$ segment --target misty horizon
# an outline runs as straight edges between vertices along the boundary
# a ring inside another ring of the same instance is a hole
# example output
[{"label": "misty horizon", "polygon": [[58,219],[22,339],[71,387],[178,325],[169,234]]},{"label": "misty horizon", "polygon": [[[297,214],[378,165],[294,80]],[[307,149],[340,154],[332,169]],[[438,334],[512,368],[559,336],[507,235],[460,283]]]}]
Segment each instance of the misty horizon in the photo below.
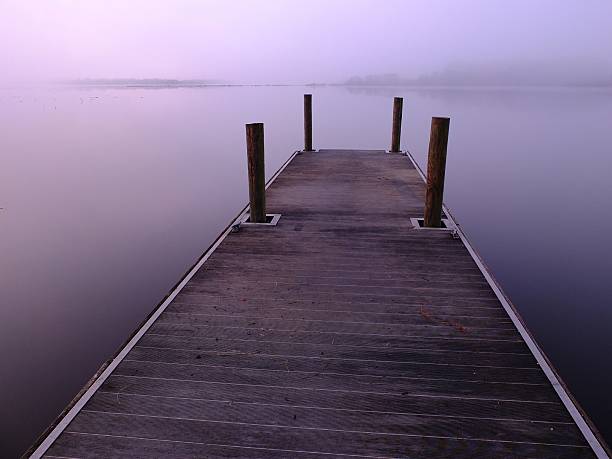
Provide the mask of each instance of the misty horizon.
[{"label": "misty horizon", "polygon": [[321,80],[306,82],[267,81],[258,83],[238,80],[205,78],[190,79],[149,77],[143,78],[122,77],[104,78],[89,77],[76,79],[51,80],[51,83],[100,86],[109,85],[144,86],[219,86],[284,85],[298,86],[305,85],[406,86],[473,86],[498,87],[547,86],[604,87],[612,86],[612,71],[607,70],[602,62],[587,62],[576,60],[550,62],[519,62],[507,63],[501,62],[483,63],[456,63],[441,70],[412,77],[396,73],[374,73],[362,75],[355,75],[339,80]]},{"label": "misty horizon", "polygon": [[517,0],[510,5],[502,0],[459,2],[440,0],[428,2],[314,1],[306,3],[274,1],[257,4],[245,1],[232,2],[183,0],[174,2],[155,1],[58,3],[7,0],[0,5],[0,16],[4,19],[0,34],[0,54],[8,64],[0,77],[0,83],[96,80],[170,80],[216,84],[327,84],[474,85],[609,85],[612,80],[612,29],[609,25],[612,3],[604,1],[558,3],[551,0],[536,2]]}]

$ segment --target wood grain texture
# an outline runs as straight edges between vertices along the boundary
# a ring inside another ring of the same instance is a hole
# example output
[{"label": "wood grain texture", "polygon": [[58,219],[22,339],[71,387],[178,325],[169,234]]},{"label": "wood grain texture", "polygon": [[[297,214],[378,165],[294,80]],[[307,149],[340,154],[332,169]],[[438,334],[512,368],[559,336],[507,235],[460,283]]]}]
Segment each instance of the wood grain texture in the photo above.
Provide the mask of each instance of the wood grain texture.
[{"label": "wood grain texture", "polygon": [[447,150],[448,137],[450,120],[449,118],[444,118],[432,117],[427,166],[427,176],[426,199],[424,215],[424,226],[439,228],[441,225],[441,221]]},{"label": "wood grain texture", "polygon": [[393,152],[400,152],[401,138],[402,112],[403,110],[403,98],[399,97],[395,97],[393,102],[393,110],[392,133],[392,137],[390,151]]},{"label": "wood grain texture", "polygon": [[461,458],[486,457],[591,458],[595,456],[462,243],[446,233],[412,229],[409,218],[424,216],[425,186],[406,156],[375,151],[322,150],[298,154],[267,191],[268,212],[283,214],[277,227],[247,227],[230,234],[145,334],[48,451],[48,457],[82,457],[355,458],[362,457]]},{"label": "wood grain texture", "polygon": [[313,151],[312,144],[312,94],[304,94],[304,151]]},{"label": "wood grain texture", "polygon": [[266,223],[265,181],[264,144],[264,127],[263,123],[246,124],[247,159],[248,165],[249,197],[250,203],[250,221],[254,223]]}]

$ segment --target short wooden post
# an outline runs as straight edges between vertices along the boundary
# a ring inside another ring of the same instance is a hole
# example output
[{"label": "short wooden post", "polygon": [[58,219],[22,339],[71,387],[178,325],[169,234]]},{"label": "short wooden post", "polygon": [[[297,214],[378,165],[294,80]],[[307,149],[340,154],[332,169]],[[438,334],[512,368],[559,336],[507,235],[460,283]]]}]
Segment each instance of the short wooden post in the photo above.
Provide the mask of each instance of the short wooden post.
[{"label": "short wooden post", "polygon": [[424,227],[441,227],[441,219],[443,199],[443,195],[448,138],[450,118],[432,117],[427,168],[427,180],[424,222]]},{"label": "short wooden post", "polygon": [[401,130],[402,117],[403,103],[403,98],[399,97],[395,97],[393,107],[393,124],[392,129],[391,152],[400,152]]},{"label": "short wooden post", "polygon": [[304,94],[304,151],[312,151],[312,94]]},{"label": "short wooden post", "polygon": [[250,223],[266,223],[265,188],[264,144],[264,127],[263,123],[246,124],[246,136],[247,148],[248,170],[250,211]]}]

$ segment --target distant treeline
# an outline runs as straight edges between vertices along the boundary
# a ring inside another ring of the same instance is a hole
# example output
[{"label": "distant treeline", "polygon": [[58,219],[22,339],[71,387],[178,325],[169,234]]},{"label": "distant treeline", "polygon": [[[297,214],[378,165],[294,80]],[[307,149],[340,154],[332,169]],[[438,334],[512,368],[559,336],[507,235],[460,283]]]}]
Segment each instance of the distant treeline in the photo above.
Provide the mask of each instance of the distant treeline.
[{"label": "distant treeline", "polygon": [[563,86],[586,87],[612,87],[612,76],[600,76],[584,74],[566,75],[543,72],[518,72],[513,69],[502,69],[483,71],[460,69],[450,69],[445,71],[433,73],[415,78],[403,77],[397,74],[381,74],[362,76],[354,76],[346,80],[343,84],[354,86]]},{"label": "distant treeline", "polygon": [[177,79],[167,79],[147,78],[143,79],[127,78],[89,78],[85,79],[81,79],[62,81],[61,83],[73,85],[110,86],[110,85],[121,86],[186,86],[209,85],[224,84],[224,82],[220,80],[196,79],[183,80]]}]

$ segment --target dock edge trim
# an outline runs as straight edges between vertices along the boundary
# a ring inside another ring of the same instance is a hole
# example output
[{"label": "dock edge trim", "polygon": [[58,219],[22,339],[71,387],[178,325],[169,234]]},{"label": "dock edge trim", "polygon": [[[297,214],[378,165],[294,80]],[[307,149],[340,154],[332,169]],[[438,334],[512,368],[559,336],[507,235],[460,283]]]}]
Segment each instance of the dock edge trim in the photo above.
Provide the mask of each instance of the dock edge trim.
[{"label": "dock edge trim", "polygon": [[[78,399],[69,411],[63,416],[52,430],[44,438],[29,457],[37,459],[42,457],[55,441],[78,414],[81,410],[137,343],[202,266],[231,232],[234,225],[240,222],[248,211],[248,205],[241,210],[239,214],[204,253],[192,268],[188,270],[182,279],[165,299],[149,317],[100,374],[96,377],[88,388]],[[265,189],[269,188],[276,179],[300,152],[295,150],[270,179],[267,183]]]},{"label": "dock edge trim", "polygon": [[[453,224],[461,240],[498,299],[509,316],[549,381],[581,432],[598,459],[611,459],[605,445],[594,432],[582,411],[577,406],[573,398],[545,355],[527,329],[523,320],[488,269],[479,255],[472,246],[467,237],[450,212],[447,206],[443,204],[443,209],[447,217]],[[425,183],[427,182],[426,177],[418,164],[410,152],[406,149],[405,153]]]}]

